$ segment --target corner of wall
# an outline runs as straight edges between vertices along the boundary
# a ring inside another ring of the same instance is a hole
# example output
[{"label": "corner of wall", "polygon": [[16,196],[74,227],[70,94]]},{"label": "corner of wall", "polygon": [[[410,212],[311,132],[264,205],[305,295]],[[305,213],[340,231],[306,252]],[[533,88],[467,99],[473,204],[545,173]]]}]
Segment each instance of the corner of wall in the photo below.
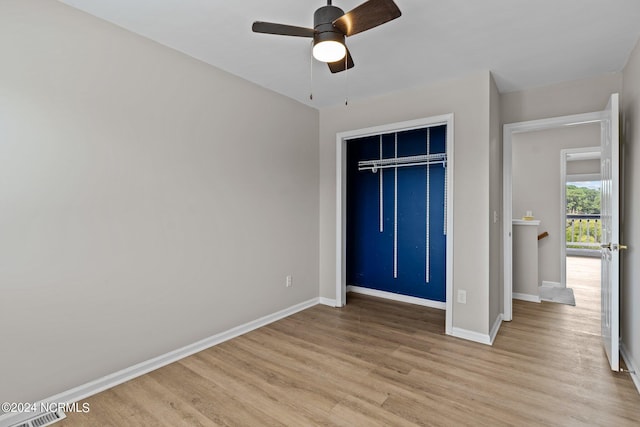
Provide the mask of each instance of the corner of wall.
[{"label": "corner of wall", "polygon": [[490,268],[489,323],[493,322],[503,310],[502,261],[502,188],[502,143],[501,120],[501,96],[498,90],[493,74],[490,72],[490,85],[489,89],[490,115],[489,119],[490,125],[490,214],[489,222],[490,238]]}]

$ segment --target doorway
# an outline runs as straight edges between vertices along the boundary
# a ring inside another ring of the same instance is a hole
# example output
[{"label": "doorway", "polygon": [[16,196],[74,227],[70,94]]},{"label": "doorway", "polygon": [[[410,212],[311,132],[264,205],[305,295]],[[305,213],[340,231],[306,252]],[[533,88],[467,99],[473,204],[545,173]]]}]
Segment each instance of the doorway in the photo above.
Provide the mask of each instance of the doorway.
[{"label": "doorway", "polygon": [[620,232],[619,214],[620,210],[619,190],[620,186],[619,94],[615,93],[610,96],[608,104],[603,111],[524,122],[504,125],[503,170],[504,185],[503,198],[504,232],[503,236],[504,248],[504,290],[503,313],[504,320],[512,320],[512,261],[513,252],[512,241],[512,221],[513,215],[512,194],[512,146],[514,134],[592,123],[599,123],[601,132],[600,144],[601,150],[601,180],[602,184],[601,199],[602,236],[601,253],[601,338],[611,369],[616,372],[619,368],[619,267],[620,259],[619,252],[627,247],[619,242]]},{"label": "doorway", "polygon": [[[512,220],[523,215],[528,211],[533,211],[534,216],[539,215],[530,207],[523,207],[529,205],[516,205],[514,210],[513,183],[513,163],[514,141],[521,137],[525,138],[539,132],[567,129],[575,126],[600,124],[604,117],[603,112],[596,112],[504,125],[503,152],[503,213],[504,294],[503,308],[504,320],[508,321],[512,320],[512,300],[513,296],[512,269]],[[558,190],[557,196],[551,197],[543,192],[537,191],[529,191],[527,196],[536,196],[540,199],[533,202],[538,206],[546,206],[552,200],[558,207],[550,210],[543,219],[541,226],[545,230],[549,230],[549,237],[541,241],[541,245],[546,245],[550,247],[546,255],[546,262],[547,268],[553,261],[554,267],[548,270],[544,267],[540,270],[546,272],[553,270],[551,277],[545,276],[540,277],[541,282],[545,281],[560,285],[561,280],[560,265],[565,252],[561,250],[561,244],[564,244],[564,234],[565,226],[563,220],[564,214],[563,201]],[[529,157],[521,166],[531,166],[533,170],[548,170],[552,168],[557,172],[558,156],[553,160],[533,160]],[[558,188],[559,177],[556,182],[552,181],[546,186],[551,192]],[[535,154],[537,143],[532,141],[532,148],[529,155]],[[545,259],[541,259],[541,263],[545,264]]]},{"label": "doorway", "polygon": [[562,210],[562,222],[564,230],[564,240],[561,246],[561,275],[560,286],[565,287],[569,286],[569,282],[578,283],[583,280],[599,288],[600,274],[600,246],[602,242],[601,200],[600,147],[583,147],[585,148],[567,149],[561,150],[561,179],[560,183]]},{"label": "doorway", "polygon": [[452,334],[453,255],[453,184],[454,170],[453,145],[454,141],[453,128],[453,113],[439,116],[373,127],[338,133],[336,137],[337,168],[336,183],[336,231],[336,306],[340,307],[346,305],[347,261],[347,146],[351,140],[379,135],[409,131],[445,125],[446,153],[451,153],[446,160],[447,178],[444,184],[446,195],[446,210],[444,214],[444,226],[446,230],[445,295],[445,333]]},{"label": "doorway", "polygon": [[447,174],[446,125],[437,126],[351,139],[347,144],[347,290],[392,299],[415,298],[416,304],[445,309],[446,223],[444,216],[446,209],[446,178]]},{"label": "doorway", "polygon": [[[599,176],[599,161],[587,151],[599,153],[601,133],[599,122],[555,129],[545,129],[514,135],[512,143],[512,202],[514,217],[514,241],[517,268],[514,272],[513,298],[538,302],[544,300],[574,304],[573,290],[566,287],[565,267],[566,225],[565,199],[567,192],[564,184],[568,173],[580,180],[578,173],[595,172]],[[589,231],[588,227],[576,231]],[[578,221],[575,225],[585,225]],[[587,201],[580,200],[581,205]]]},{"label": "doorway", "polygon": [[[562,264],[561,286],[575,295],[574,304],[594,313],[599,311],[601,303],[601,279],[600,246],[602,242],[601,201],[601,179],[600,166],[601,152],[600,147],[586,147],[561,150],[561,178],[560,185],[562,205],[562,222],[564,226],[564,240],[561,246]],[[595,333],[599,331],[599,322],[592,324]]]}]

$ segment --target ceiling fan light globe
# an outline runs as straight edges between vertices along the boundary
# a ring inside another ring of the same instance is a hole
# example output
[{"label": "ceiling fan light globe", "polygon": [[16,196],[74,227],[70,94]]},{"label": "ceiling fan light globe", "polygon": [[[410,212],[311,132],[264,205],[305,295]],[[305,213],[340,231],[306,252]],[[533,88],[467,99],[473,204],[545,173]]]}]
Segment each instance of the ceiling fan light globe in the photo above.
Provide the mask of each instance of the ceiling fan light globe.
[{"label": "ceiling fan light globe", "polygon": [[313,57],[322,62],[332,63],[340,60],[345,58],[346,52],[346,47],[342,43],[335,41],[331,40],[327,40],[316,43],[313,48]]}]

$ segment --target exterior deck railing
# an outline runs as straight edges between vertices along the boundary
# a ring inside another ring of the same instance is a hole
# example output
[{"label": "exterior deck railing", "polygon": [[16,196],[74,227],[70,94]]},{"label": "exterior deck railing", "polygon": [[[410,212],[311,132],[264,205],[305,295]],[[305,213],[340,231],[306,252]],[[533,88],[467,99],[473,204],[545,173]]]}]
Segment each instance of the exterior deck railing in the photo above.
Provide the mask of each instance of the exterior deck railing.
[{"label": "exterior deck railing", "polygon": [[602,236],[602,226],[600,214],[566,214],[566,226],[565,230],[566,240],[566,247],[569,249],[599,250]]}]

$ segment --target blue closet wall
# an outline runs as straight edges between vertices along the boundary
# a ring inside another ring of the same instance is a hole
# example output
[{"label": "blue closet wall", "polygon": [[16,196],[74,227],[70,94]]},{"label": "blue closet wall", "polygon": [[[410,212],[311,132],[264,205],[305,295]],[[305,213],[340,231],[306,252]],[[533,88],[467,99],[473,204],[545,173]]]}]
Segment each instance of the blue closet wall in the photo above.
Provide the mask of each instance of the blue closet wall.
[{"label": "blue closet wall", "polygon": [[[347,284],[438,301],[445,302],[446,278],[445,167],[439,164],[429,166],[429,273],[427,278],[427,166],[402,167],[397,169],[397,240],[398,244],[397,267],[397,278],[394,277],[394,168],[380,170],[376,173],[369,171],[358,171],[358,161],[380,159],[380,136],[371,136],[347,141],[347,233],[346,252]],[[397,133],[397,157],[427,154],[427,132],[429,132],[430,154],[446,152],[446,125]],[[382,138],[382,158],[393,158],[395,154],[395,134],[384,134]],[[379,176],[383,172],[383,232],[380,231],[380,185]]]}]

